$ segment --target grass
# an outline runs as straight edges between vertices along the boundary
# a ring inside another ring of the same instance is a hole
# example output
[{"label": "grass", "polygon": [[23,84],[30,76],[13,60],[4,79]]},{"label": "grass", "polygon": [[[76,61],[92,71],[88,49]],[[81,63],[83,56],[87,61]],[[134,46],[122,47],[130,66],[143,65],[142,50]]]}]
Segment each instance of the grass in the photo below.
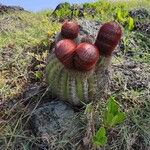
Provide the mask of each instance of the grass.
[{"label": "grass", "polygon": [[[2,110],[0,110],[0,149],[15,149],[15,147],[18,147],[18,149],[27,149],[29,142],[31,146],[36,141],[38,141],[38,138],[32,137],[29,138],[27,132],[23,130],[24,120],[29,114],[27,105],[26,108],[22,102],[27,99],[21,99],[24,90],[27,85],[31,84],[31,78],[36,81],[36,72],[41,70],[41,67],[45,67],[45,61],[47,53],[46,53],[49,49],[51,42],[49,39],[55,32],[57,32],[60,27],[60,23],[54,23],[50,21],[47,15],[51,11],[44,11],[39,13],[19,12],[7,13],[0,16],[0,77],[0,108],[2,105]],[[6,104],[6,108],[4,105],[2,104]],[[16,145],[16,142],[16,140],[18,145]]]},{"label": "grass", "polygon": [[13,97],[14,94],[18,93],[21,88],[23,83],[27,82],[28,72],[28,67],[32,58],[33,57],[29,54],[35,52],[36,54],[40,53],[44,53],[46,50],[42,51],[42,47],[48,48],[48,45],[50,45],[49,37],[55,33],[59,28],[59,24],[50,22],[48,17],[46,16],[44,12],[35,14],[34,13],[22,12],[18,14],[18,12],[13,12],[15,13],[5,14],[0,16],[0,20],[1,24],[0,29],[1,34],[0,39],[0,72],[2,79],[1,77],[0,90],[1,94],[0,94],[3,100],[7,99],[9,97]]},{"label": "grass", "polygon": [[[60,25],[57,21],[53,22],[48,18],[52,11],[47,10],[45,11],[36,13],[22,12],[16,12],[0,15],[0,149],[4,149],[11,150],[16,149],[27,150],[31,148],[40,147],[40,143],[41,137],[34,137],[25,125],[32,112],[42,100],[46,92],[44,73],[46,63],[46,59],[51,45],[51,37],[60,29]],[[127,87],[130,77],[138,82],[144,82],[148,83],[149,81],[150,48],[148,35],[142,32],[136,31],[129,31],[125,28],[122,42],[124,48],[113,60],[113,72],[112,81],[113,83],[108,95],[114,95],[124,111],[126,112],[126,118],[125,122],[109,131],[108,143],[105,147],[105,149],[112,150],[121,150],[119,149],[127,150],[131,149],[140,150],[147,150],[150,146],[150,117],[149,84],[146,84],[145,88],[141,90]],[[97,13],[93,18],[85,13],[85,18],[87,19],[98,20],[102,22],[113,20],[117,8],[123,7],[127,11],[137,8],[143,7],[147,9],[150,8],[150,3],[146,0],[138,1],[134,0],[127,3],[123,2],[111,3],[113,2],[98,1],[94,3],[89,3],[90,7],[96,8]],[[30,98],[24,98],[25,91],[26,87],[32,85],[39,85],[41,92],[33,94]],[[124,64],[127,62],[133,62],[136,64],[136,68],[131,69]],[[134,56],[128,56],[129,51],[134,51]],[[129,70],[130,75],[126,75],[126,70]],[[102,114],[100,109],[100,120]],[[134,75],[138,75],[136,79]],[[84,4],[86,8],[87,4]],[[136,72],[136,69],[140,71]]]}]

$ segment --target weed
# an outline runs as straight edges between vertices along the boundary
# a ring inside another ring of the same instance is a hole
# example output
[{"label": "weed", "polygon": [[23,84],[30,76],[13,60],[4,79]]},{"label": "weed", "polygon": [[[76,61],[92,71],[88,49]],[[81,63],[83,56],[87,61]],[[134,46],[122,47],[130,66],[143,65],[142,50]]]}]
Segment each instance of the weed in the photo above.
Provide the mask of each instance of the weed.
[{"label": "weed", "polygon": [[116,9],[115,20],[117,21],[123,25],[123,27],[124,25],[126,29],[131,31],[132,30],[134,29],[134,21],[132,17],[128,16],[128,11],[124,9],[120,8],[118,8]]},{"label": "weed", "polygon": [[98,131],[96,133],[93,138],[93,142],[96,146],[101,147],[99,146],[103,146],[107,144],[107,139],[106,130],[111,129],[118,124],[122,123],[124,121],[125,117],[125,113],[120,111],[119,104],[116,102],[114,97],[110,97],[108,100],[108,102],[106,106],[106,110],[107,111],[103,112],[103,122],[102,127],[100,127]]}]

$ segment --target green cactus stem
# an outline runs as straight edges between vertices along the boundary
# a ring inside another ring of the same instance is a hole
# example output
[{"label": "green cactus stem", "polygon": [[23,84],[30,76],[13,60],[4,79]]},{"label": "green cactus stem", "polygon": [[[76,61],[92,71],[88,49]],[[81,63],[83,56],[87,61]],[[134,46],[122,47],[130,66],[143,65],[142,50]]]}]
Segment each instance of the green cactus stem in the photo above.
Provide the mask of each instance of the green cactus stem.
[{"label": "green cactus stem", "polygon": [[49,57],[48,64],[46,70],[48,83],[51,91],[55,93],[57,96],[63,100],[73,104],[74,105],[82,105],[86,103],[86,104],[92,101],[93,100],[101,97],[101,94],[105,92],[107,88],[109,80],[109,76],[110,75],[106,74],[106,67],[101,67],[106,63],[99,62],[99,64],[92,70],[85,72],[75,70],[67,69],[59,61],[56,57],[53,51],[52,52]]},{"label": "green cactus stem", "polygon": [[[56,35],[55,42],[55,53],[52,49],[46,70],[47,74],[47,78],[50,89],[59,97],[63,100],[65,100],[75,105],[80,105],[94,101],[100,100],[102,96],[106,91],[108,87],[109,81],[109,76],[108,71],[112,57],[112,53],[117,45],[121,38],[122,32],[121,27],[115,22],[110,22],[103,24],[99,31],[94,45],[87,43],[91,43],[89,41],[82,43],[82,37],[77,36],[79,31],[69,25],[71,23],[68,23],[70,30],[70,35],[67,35],[68,33],[65,25],[65,35],[73,37],[74,44],[66,39],[62,40],[63,38],[61,31]],[[66,47],[70,44],[71,45],[75,45],[75,48],[70,46]],[[68,61],[64,60],[68,57]],[[67,68],[65,67],[70,66]]]}]

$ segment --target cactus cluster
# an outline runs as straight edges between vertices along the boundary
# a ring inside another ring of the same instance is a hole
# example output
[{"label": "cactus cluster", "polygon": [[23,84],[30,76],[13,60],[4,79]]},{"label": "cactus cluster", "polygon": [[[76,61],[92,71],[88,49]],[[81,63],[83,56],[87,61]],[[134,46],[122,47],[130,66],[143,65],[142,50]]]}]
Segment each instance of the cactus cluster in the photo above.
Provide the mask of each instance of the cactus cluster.
[{"label": "cactus cluster", "polygon": [[46,70],[48,83],[51,90],[53,92],[59,97],[63,100],[66,100],[71,103],[75,105],[81,105],[85,103],[88,103],[96,98],[100,98],[101,94],[104,93],[108,86],[108,80],[109,76],[107,72],[108,67],[112,56],[112,52],[117,45],[121,37],[122,33],[120,26],[115,22],[109,22],[104,24],[100,29],[96,38],[95,43],[91,43],[92,40],[88,37],[84,36],[84,39],[81,38],[79,32],[80,34],[79,25],[75,22],[70,21],[66,22],[62,25],[61,32],[56,35],[55,42],[55,47],[53,48],[49,58],[48,63]]}]

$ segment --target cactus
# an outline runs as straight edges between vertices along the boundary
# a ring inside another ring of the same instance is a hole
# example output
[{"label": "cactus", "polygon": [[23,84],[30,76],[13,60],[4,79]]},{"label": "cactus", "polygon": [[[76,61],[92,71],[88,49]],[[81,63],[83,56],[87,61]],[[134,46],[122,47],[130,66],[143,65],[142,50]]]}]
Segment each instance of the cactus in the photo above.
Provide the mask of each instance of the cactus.
[{"label": "cactus", "polygon": [[[80,70],[73,68],[68,68],[59,60],[55,54],[55,47],[51,52],[46,70],[48,83],[51,91],[53,92],[59,97],[63,100],[65,100],[74,105],[79,105],[86,104],[96,99],[101,97],[101,95],[105,92],[108,87],[109,80],[108,67],[112,56],[110,55],[108,56],[102,55],[99,59],[94,68],[93,66],[92,69],[88,70]],[[98,47],[98,48],[100,52],[101,47]],[[58,37],[59,35],[57,35],[57,41]],[[100,54],[101,55],[101,51]]]},{"label": "cactus", "polygon": [[64,67],[55,56],[54,52],[49,59],[49,62],[46,69],[47,75],[47,79],[50,86],[51,91],[52,91],[57,94],[57,96],[64,100],[68,100],[68,102],[72,103],[75,105],[80,105],[84,103],[88,103],[93,99],[97,97],[101,92],[105,91],[106,88],[108,84],[108,74],[106,74],[105,70],[101,69],[94,70],[86,72],[82,72],[78,71],[70,70]]}]

